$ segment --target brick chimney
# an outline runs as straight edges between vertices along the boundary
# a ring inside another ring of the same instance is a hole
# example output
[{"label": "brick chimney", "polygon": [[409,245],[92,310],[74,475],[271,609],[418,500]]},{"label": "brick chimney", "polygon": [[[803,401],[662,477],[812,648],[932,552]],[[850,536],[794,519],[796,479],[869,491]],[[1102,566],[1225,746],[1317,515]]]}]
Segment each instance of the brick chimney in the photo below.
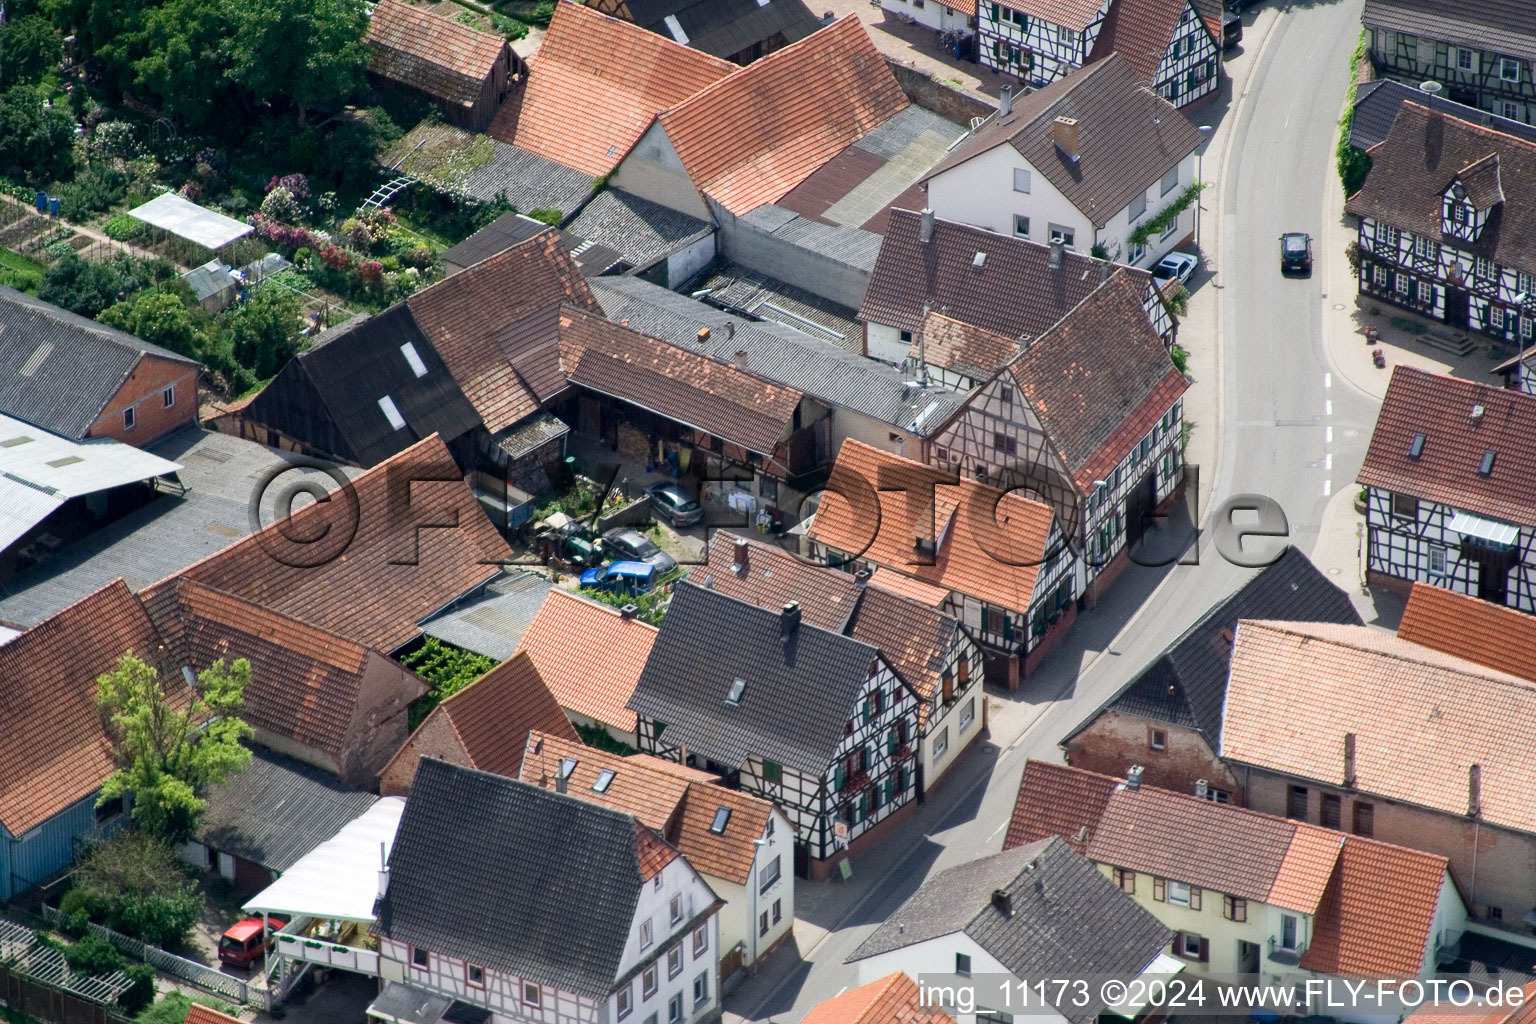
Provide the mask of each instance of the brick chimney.
[{"label": "brick chimney", "polygon": [[744,538],[739,538],[734,541],[733,550],[733,561],[732,570],[739,575],[744,574],[747,569],[750,546],[748,541]]},{"label": "brick chimney", "polygon": [[996,889],[992,894],[991,902],[1005,918],[1011,918],[1013,913],[1013,905],[1011,895],[1004,889]]},{"label": "brick chimney", "polygon": [[1053,140],[1057,148],[1072,162],[1077,162],[1079,158],[1079,142],[1078,119],[1065,116],[1057,116],[1052,124]]},{"label": "brick chimney", "polygon": [[1344,768],[1343,783],[1346,788],[1354,788],[1356,784],[1356,733],[1346,733],[1344,737]]},{"label": "brick chimney", "polygon": [[781,612],[781,639],[788,640],[797,631],[801,618],[801,609],[798,602],[792,601],[783,604]]}]

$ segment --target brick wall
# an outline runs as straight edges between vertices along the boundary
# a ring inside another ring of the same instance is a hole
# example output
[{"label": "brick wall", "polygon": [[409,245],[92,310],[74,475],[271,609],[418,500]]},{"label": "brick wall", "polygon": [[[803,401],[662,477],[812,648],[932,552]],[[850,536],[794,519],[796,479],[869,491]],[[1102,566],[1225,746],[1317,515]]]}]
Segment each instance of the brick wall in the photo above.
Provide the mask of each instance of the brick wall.
[{"label": "brick wall", "polygon": [[[1243,795],[1236,779],[1212,751],[1202,735],[1195,731],[1111,710],[1105,710],[1086,728],[1066,744],[1068,759],[1073,767],[1120,777],[1133,765],[1143,766],[1145,784],[1184,793],[1193,793],[1197,780],[1205,779],[1213,786],[1231,792],[1233,803],[1240,803]],[[1153,728],[1163,733],[1163,750],[1152,750],[1150,732]]]},{"label": "brick wall", "polygon": [[401,748],[401,754],[395,757],[379,774],[379,793],[385,796],[408,795],[419,759],[423,756],[437,757],[461,765],[468,764],[468,759],[451,725],[444,715],[432,715]]},{"label": "brick wall", "polygon": [[966,127],[973,117],[986,117],[994,112],[995,106],[983,98],[939,81],[923,71],[887,57],[887,63],[904,92],[912,102]]},{"label": "brick wall", "polygon": [[[197,414],[197,368],[154,356],[144,355],[88,432],[89,437],[106,437],[142,447],[182,427],[196,423]],[[134,411],[134,427],[125,429],[124,412],[131,407]],[[164,393],[166,388],[174,388],[174,405],[165,407]]]}]

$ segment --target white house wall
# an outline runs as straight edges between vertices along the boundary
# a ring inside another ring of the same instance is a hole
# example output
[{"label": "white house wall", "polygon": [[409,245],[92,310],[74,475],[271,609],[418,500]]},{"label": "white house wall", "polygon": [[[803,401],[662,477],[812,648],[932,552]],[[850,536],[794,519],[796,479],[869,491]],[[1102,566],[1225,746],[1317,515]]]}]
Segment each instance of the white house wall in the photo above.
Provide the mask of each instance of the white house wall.
[{"label": "white house wall", "polygon": [[1220,52],[1217,44],[1190,1],[1186,0],[1181,18],[1173,33],[1163,58],[1153,78],[1153,88],[1173,105],[1183,107],[1192,104],[1208,95],[1220,86]]},{"label": "white house wall", "polygon": [[712,222],[708,208],[659,122],[653,121],[641,138],[615,169],[609,181],[613,186],[699,219]]},{"label": "white house wall", "polygon": [[[867,984],[899,971],[916,981],[922,978],[941,984],[955,973],[956,953],[970,956],[972,977],[986,975],[995,978],[1009,973],[1004,965],[963,932],[954,932],[870,957],[858,961],[858,984]],[[976,1008],[1006,1013],[1006,1004],[994,983],[988,989],[978,982],[975,994]],[[1063,1024],[1065,1019],[1053,1012],[1014,1016],[1014,1020],[1031,1024]],[[976,1013],[963,1013],[956,1016],[957,1024],[976,1024]]]},{"label": "white house wall", "polygon": [[[1073,231],[1073,250],[1088,254],[1094,239],[1092,222],[1010,144],[1002,143],[928,180],[928,205],[939,218],[1042,243],[1051,242],[1050,227],[1053,223]],[[1014,169],[1030,171],[1030,193],[1014,192]],[[1029,217],[1029,233],[1025,235],[1015,231],[1015,215]]]},{"label": "white house wall", "polygon": [[380,981],[399,981],[416,988],[443,994],[492,1011],[495,1023],[512,1022],[519,1024],[607,1024],[607,1009],[603,1002],[540,985],[540,1006],[535,1007],[523,1002],[523,979],[486,968],[483,976],[484,986],[468,985],[466,961],[433,953],[426,969],[411,964],[411,946],[388,939],[380,939]]},{"label": "white house wall", "polygon": [[899,17],[904,16],[926,27],[938,30],[965,30],[970,28],[968,17],[955,11],[936,0],[880,0],[880,5],[883,10]]},{"label": "white house wall", "polygon": [[[745,885],[707,874],[703,877],[719,899],[727,904],[719,913],[720,949],[722,958],[739,947],[743,964],[748,965],[791,930],[794,918],[794,828],[784,815],[776,809],[770,814],[771,826],[765,829],[765,844],[757,848],[753,865]],[[779,864],[779,878],[764,889],[760,881],[776,857]],[[768,913],[769,927],[766,933],[760,933],[757,915]],[[780,920],[775,924],[772,912],[775,900],[781,905]]]}]

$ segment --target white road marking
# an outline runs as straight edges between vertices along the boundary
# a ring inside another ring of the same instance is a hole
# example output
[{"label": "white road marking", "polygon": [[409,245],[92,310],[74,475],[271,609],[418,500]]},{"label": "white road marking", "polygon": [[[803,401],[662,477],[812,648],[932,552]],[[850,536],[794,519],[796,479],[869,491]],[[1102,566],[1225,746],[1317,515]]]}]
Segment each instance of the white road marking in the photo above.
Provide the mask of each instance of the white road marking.
[{"label": "white road marking", "polygon": [[1332,387],[1332,375],[1330,371],[1325,374],[1325,379],[1324,386],[1326,390]]},{"label": "white road marking", "polygon": [[1333,413],[1332,400],[1325,400],[1325,414],[1330,417]]},{"label": "white road marking", "polygon": [[1325,455],[1325,469],[1331,472],[1333,465],[1333,456],[1331,452]]},{"label": "white road marking", "polygon": [[836,995],[840,995],[847,991],[848,986],[844,986],[844,987],[840,989]]},{"label": "white road marking", "polygon": [[1329,479],[1324,481],[1323,494],[1326,498],[1331,495],[1331,479]]},{"label": "white road marking", "polygon": [[997,827],[987,838],[988,843],[993,838],[1007,826],[1008,822],[1005,822]]},{"label": "white road marking", "polygon": [[1326,443],[1332,444],[1333,440],[1333,427],[1330,425],[1326,427],[1325,436]]}]

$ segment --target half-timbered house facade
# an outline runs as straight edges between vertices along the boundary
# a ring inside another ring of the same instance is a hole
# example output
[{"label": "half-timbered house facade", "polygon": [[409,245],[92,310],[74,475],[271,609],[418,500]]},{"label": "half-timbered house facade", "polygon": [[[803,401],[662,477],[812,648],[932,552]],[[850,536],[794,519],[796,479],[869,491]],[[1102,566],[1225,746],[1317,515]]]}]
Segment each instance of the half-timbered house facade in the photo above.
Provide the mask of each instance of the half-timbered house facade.
[{"label": "half-timbered house facade", "polygon": [[1386,139],[1367,150],[1373,164],[1361,189],[1347,201],[1346,211],[1359,219],[1359,289],[1361,294],[1410,309],[1459,329],[1477,332],[1514,346],[1531,346],[1536,325],[1536,203],[1516,183],[1536,179],[1536,144],[1466,122],[1441,109],[1404,102]]},{"label": "half-timbered house facade", "polygon": [[1007,493],[965,475],[907,460],[851,440],[844,443],[809,532],[810,557],[853,573],[872,568],[874,582],[915,597],[961,622],[984,648],[988,677],[1013,689],[1074,618],[1078,575],[1075,555],[1065,543],[1050,508],[1018,491]]},{"label": "half-timbered house facade", "polygon": [[638,715],[637,742],[640,750],[722,775],[727,783],[776,803],[795,828],[796,871],[823,880],[838,860],[853,855],[916,806],[919,697],[872,645],[805,623],[796,601],[771,611],[683,580],[677,585],[654,647],[628,704]]},{"label": "half-timbered house facade", "polygon": [[1366,496],[1367,572],[1370,583],[1405,590],[1414,582],[1428,583],[1529,612],[1536,612],[1536,491],[1531,484],[1531,466],[1536,464],[1536,396],[1400,366],[1394,370],[1359,478]]},{"label": "half-timbered house facade", "polygon": [[1076,554],[1072,596],[1088,593],[1102,575],[1123,563],[1128,549],[1140,539],[1154,513],[1178,492],[1183,480],[1182,395],[1188,386],[1144,316],[1137,281],[1119,271],[1072,312],[1040,336],[1023,344],[1021,353],[976,390],[966,405],[933,440],[933,462],[957,475],[1007,490],[1024,487],[1054,510],[1057,528]]},{"label": "half-timbered house facade", "polygon": [[937,217],[981,227],[994,232],[1087,253],[1099,246],[1112,260],[1147,268],[1193,233],[1196,157],[1203,136],[1119,54],[1111,54],[1045,88],[1017,99],[1005,96],[998,110],[950,151],[925,177],[928,205]]},{"label": "half-timbered house facade", "polygon": [[1117,52],[1135,68],[1142,81],[1176,106],[1184,107],[1207,97],[1220,85],[1220,46],[1190,0],[985,0],[977,5],[979,61],[994,70],[1015,76],[1031,89],[1042,89],[1087,65]]},{"label": "half-timbered house facade", "polygon": [[1366,0],[1363,16],[1369,55],[1380,76],[1415,85],[1427,80],[1444,84],[1450,99],[1526,124],[1536,122],[1536,24],[1527,6],[1498,0]]},{"label": "half-timbered house facade", "polygon": [[809,563],[779,547],[720,530],[713,535],[704,563],[694,568],[688,578],[699,585],[768,609],[781,609],[789,600],[799,603],[802,620],[875,646],[895,673],[917,693],[919,750],[917,791],[921,800],[986,729],[987,709],[981,687],[983,664],[981,648],[961,622],[938,609],[926,593],[906,594],[890,587],[889,573],[873,584],[868,569],[855,574]]}]

